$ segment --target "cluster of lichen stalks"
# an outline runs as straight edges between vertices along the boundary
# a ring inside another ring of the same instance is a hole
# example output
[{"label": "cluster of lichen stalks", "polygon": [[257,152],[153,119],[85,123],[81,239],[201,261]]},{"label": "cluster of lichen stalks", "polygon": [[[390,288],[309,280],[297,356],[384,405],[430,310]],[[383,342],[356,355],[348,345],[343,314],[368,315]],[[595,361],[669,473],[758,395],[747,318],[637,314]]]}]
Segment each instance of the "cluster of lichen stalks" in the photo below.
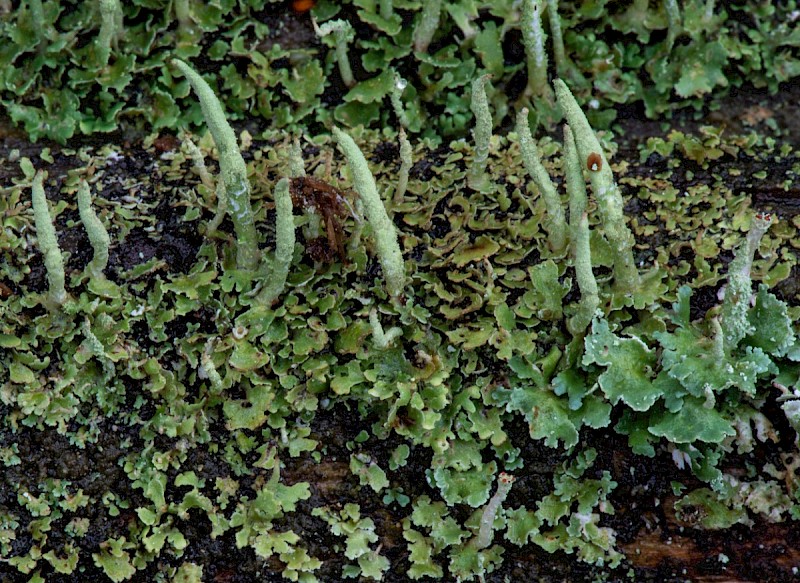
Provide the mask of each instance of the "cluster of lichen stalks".
[{"label": "cluster of lichen stalks", "polygon": [[[556,97],[568,123],[564,127],[564,146],[566,185],[569,198],[569,226],[554,185],[543,166],[529,128],[527,108],[519,112],[516,127],[525,168],[535,182],[547,208],[545,223],[550,251],[559,256],[571,250],[581,299],[579,309],[568,325],[573,335],[580,336],[588,326],[600,304],[597,285],[592,270],[585,175],[589,178],[606,235],[613,251],[614,292],[620,295],[632,295],[641,284],[633,255],[634,237],[625,224],[622,197],[600,143],[566,84],[558,78],[555,82]],[[189,80],[199,99],[205,119],[218,150],[221,178],[217,190],[219,209],[213,225],[217,224],[226,210],[233,222],[236,239],[236,268],[251,274],[254,279],[263,283],[255,304],[269,307],[282,293],[294,251],[295,233],[288,179],[304,174],[303,161],[295,149],[289,177],[278,181],[274,191],[276,210],[276,249],[272,262],[260,259],[246,167],[233,130],[227,121],[221,104],[208,84],[186,63],[175,59],[174,64]],[[364,155],[350,136],[334,126],[333,134],[351,167],[354,185],[374,234],[376,251],[386,280],[387,290],[393,298],[399,297],[405,285],[406,274],[395,227],[389,218]],[[67,299],[63,264],[42,190],[42,175],[40,171],[34,180],[34,206],[39,243],[45,259],[49,284],[48,303],[52,306],[62,305]],[[490,76],[484,75],[473,82],[472,110],[475,116],[475,155],[468,177],[469,186],[478,191],[488,190],[486,167],[493,124],[484,87]],[[90,266],[90,273],[100,279],[108,258],[109,236],[91,209],[88,185],[83,181],[79,190],[80,213],[95,254]],[[410,148],[401,127],[401,175],[406,177],[410,166]],[[742,309],[734,310],[729,300],[723,312],[723,328],[736,328],[734,313],[742,317]],[[373,320],[374,333],[382,338],[380,329]]]},{"label": "cluster of lichen stalks", "polygon": [[[567,324],[573,336],[582,337],[601,305],[592,267],[587,201],[586,177],[591,183],[604,231],[613,252],[614,295],[635,296],[642,280],[633,260],[633,237],[625,223],[622,198],[601,145],[565,83],[557,79],[554,91],[568,123],[564,129],[564,146],[566,186],[569,197],[569,225],[555,187],[542,165],[528,126],[526,110],[520,113],[516,129],[524,164],[548,207],[544,226],[550,251],[558,257],[571,252],[581,297],[579,310]],[[256,306],[269,307],[282,296],[296,243],[289,179],[303,174],[303,162],[295,148],[287,177],[281,179],[273,190],[276,210],[276,251],[270,260],[260,257],[246,169],[235,135],[210,87],[186,64],[177,60],[175,64],[189,80],[198,96],[219,154],[220,178],[217,189],[219,210],[211,225],[218,225],[223,212],[231,216],[236,238],[236,270],[248,275],[261,286],[256,295]],[[395,226],[388,216],[365,158],[351,137],[334,127],[333,134],[350,165],[354,186],[373,232],[376,252],[380,261],[390,297],[401,299],[407,280]],[[742,252],[737,255],[737,263],[732,264],[722,316],[725,344],[733,348],[746,333],[750,286],[749,269],[760,238],[770,221],[757,220]],[[33,178],[33,204],[38,240],[45,259],[49,288],[44,304],[55,311],[71,301],[66,289],[63,263],[43,189],[43,174],[40,170]],[[470,187],[477,191],[490,191],[486,169],[491,133],[491,118],[484,88],[487,78],[482,76],[473,83],[473,110],[476,118],[475,155],[468,177]],[[109,236],[91,209],[89,187],[84,180],[79,187],[78,201],[81,219],[88,232],[95,255],[87,269],[92,285],[102,285],[104,269],[108,259]],[[514,481],[513,476],[501,473],[496,494],[483,506],[479,531],[469,543],[476,550],[491,545],[495,518]],[[386,347],[401,333],[398,327],[384,332],[373,310],[369,318],[377,348]],[[211,384],[219,383],[219,376],[208,358],[202,363]],[[401,156],[407,176],[410,155],[407,142],[401,133]],[[91,342],[91,330],[85,331]]]}]

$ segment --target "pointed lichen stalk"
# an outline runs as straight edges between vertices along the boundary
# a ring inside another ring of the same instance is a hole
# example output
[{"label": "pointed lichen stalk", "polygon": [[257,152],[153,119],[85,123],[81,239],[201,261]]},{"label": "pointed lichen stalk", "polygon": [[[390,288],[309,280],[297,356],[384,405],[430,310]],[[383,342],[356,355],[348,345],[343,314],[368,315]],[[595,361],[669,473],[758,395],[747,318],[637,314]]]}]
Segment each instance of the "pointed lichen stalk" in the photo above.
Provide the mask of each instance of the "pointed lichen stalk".
[{"label": "pointed lichen stalk", "polygon": [[556,68],[556,72],[559,77],[564,75],[566,71],[566,60],[561,28],[560,17],[558,11],[558,0],[547,0],[548,10],[548,16],[552,38],[553,52]]},{"label": "pointed lichen stalk", "polygon": [[412,155],[412,148],[411,144],[407,138],[404,128],[400,126],[398,138],[400,143],[399,151],[400,155],[401,165],[399,170],[396,188],[393,195],[393,200],[394,204],[401,204],[408,185],[409,173],[413,164]]},{"label": "pointed lichen stalk", "polygon": [[668,28],[666,42],[667,52],[669,53],[672,49],[676,40],[682,29],[681,15],[677,0],[665,0],[664,5],[667,14]]},{"label": "pointed lichen stalk", "polygon": [[187,150],[192,161],[193,167],[205,188],[212,193],[215,189],[215,183],[208,170],[205,164],[205,160],[203,154],[198,147],[192,140],[190,134],[183,132],[180,137],[182,145]]},{"label": "pointed lichen stalk", "polygon": [[81,180],[77,194],[79,214],[86,230],[94,253],[92,259],[86,267],[93,278],[104,278],[103,272],[108,263],[110,239],[108,232],[94,211],[91,204],[91,193],[89,185],[85,180]]},{"label": "pointed lichen stalk", "polygon": [[616,288],[623,293],[632,293],[636,291],[640,280],[635,264],[633,254],[634,239],[625,222],[622,197],[616,184],[609,164],[599,142],[582,111],[570,91],[562,80],[556,79],[555,84],[557,99],[573,133],[579,158],[586,167],[603,224],[605,233],[611,245],[614,258],[614,279]]},{"label": "pointed lichen stalk", "polygon": [[393,297],[398,297],[402,292],[405,286],[405,268],[395,226],[389,218],[383,203],[378,193],[376,184],[364,155],[351,137],[334,126],[333,134],[347,160],[351,170],[354,186],[364,207],[367,219],[372,228],[376,243],[377,254],[383,271],[389,293]]},{"label": "pointed lichen stalk", "polygon": [[422,10],[413,32],[413,43],[415,52],[422,53],[426,52],[439,25],[442,5],[442,0],[426,0],[423,4]]},{"label": "pointed lichen stalk", "polygon": [[44,261],[48,283],[48,301],[56,307],[64,304],[67,298],[65,287],[65,276],[63,258],[58,243],[53,221],[49,211],[43,185],[44,173],[40,170],[35,175],[32,184],[32,202],[38,245],[44,257]]},{"label": "pointed lichen stalk", "polygon": [[528,97],[539,96],[551,94],[547,74],[548,61],[544,46],[545,36],[541,20],[541,0],[523,0],[522,11],[522,39],[526,54],[528,78],[527,85],[524,94]]},{"label": "pointed lichen stalk", "polygon": [[515,480],[514,476],[505,472],[501,472],[498,477],[497,484],[497,489],[495,493],[483,509],[480,522],[479,532],[472,540],[470,544],[479,550],[488,547],[492,541],[494,530],[494,521]]},{"label": "pointed lichen stalk", "polygon": [[348,44],[354,37],[354,32],[351,24],[345,20],[334,20],[323,23],[321,26],[317,25],[316,20],[312,18],[312,24],[316,33],[319,38],[323,38],[331,34],[333,34],[336,59],[341,77],[344,84],[348,87],[352,87],[355,83],[349,59],[348,50]]},{"label": "pointed lichen stalk", "polygon": [[187,150],[195,172],[199,177],[203,185],[208,190],[207,202],[212,203],[211,193],[214,193],[217,208],[214,217],[206,224],[205,236],[210,237],[215,233],[227,213],[227,201],[225,193],[224,185],[222,180],[216,181],[212,178],[206,166],[204,156],[200,149],[192,140],[190,135],[184,132],[181,135],[182,146]]},{"label": "pointed lichen stalk", "polygon": [[214,351],[214,339],[209,339],[206,344],[200,360],[200,370],[197,376],[201,379],[208,379],[212,393],[217,394],[221,393],[223,389],[223,381],[213,361],[212,355]]},{"label": "pointed lichen stalk", "polygon": [[99,64],[103,67],[107,66],[110,56],[111,48],[116,46],[117,40],[120,36],[124,34],[123,25],[123,15],[121,6],[119,0],[99,0],[99,7],[101,19],[101,24],[97,39],[95,40]]},{"label": "pointed lichen stalk", "polygon": [[395,74],[395,78],[390,95],[390,99],[393,109],[401,128],[409,128],[409,121],[402,102],[402,95],[407,86],[407,81],[400,76],[396,71]]},{"label": "pointed lichen stalk", "polygon": [[753,328],[748,319],[748,314],[752,292],[751,270],[756,251],[763,236],[774,221],[770,214],[757,214],[753,220],[745,242],[738,248],[733,259],[729,265],[728,280],[721,312],[721,327],[723,332],[724,344],[725,349],[730,350],[736,347],[743,338],[752,332]]},{"label": "pointed lichen stalk", "polygon": [[254,219],[250,201],[250,185],[247,175],[247,168],[240,151],[234,131],[228,123],[221,104],[208,83],[187,64],[174,58],[173,62],[188,79],[198,97],[207,124],[219,154],[220,169],[229,212],[233,223],[237,241],[237,250],[236,263],[238,269],[249,271],[256,270],[259,257]]},{"label": "pointed lichen stalk", "polygon": [[523,163],[527,172],[532,178],[543,198],[547,212],[547,216],[544,222],[544,227],[548,234],[548,245],[555,254],[560,254],[565,251],[567,244],[567,229],[565,216],[561,201],[555,187],[541,162],[538,150],[531,134],[528,122],[528,109],[523,107],[517,116],[516,131],[518,135]]},{"label": "pointed lichen stalk", "polygon": [[278,298],[283,291],[292,261],[296,237],[292,203],[290,191],[290,183],[288,178],[283,178],[277,184],[274,190],[274,195],[276,211],[276,247],[274,259],[267,284],[259,294],[256,302],[269,306]]},{"label": "pointed lichen stalk", "polygon": [[592,270],[589,225],[586,209],[587,199],[585,183],[581,166],[574,141],[574,137],[568,125],[564,126],[564,149],[566,184],[570,202],[570,222],[571,244],[577,283],[581,294],[581,298],[578,311],[568,323],[569,331],[575,335],[582,334],[591,322],[600,303],[597,284]]},{"label": "pointed lichen stalk", "polygon": [[469,186],[475,190],[480,191],[487,190],[490,181],[486,175],[486,169],[490,148],[490,144],[492,133],[492,120],[485,88],[486,84],[491,77],[490,73],[473,80],[472,87],[471,109],[475,118],[475,126],[473,130],[473,135],[475,144],[473,159],[469,170],[468,181]]},{"label": "pointed lichen stalk", "polygon": [[292,141],[289,156],[289,173],[291,178],[298,178],[306,175],[302,149],[299,141],[296,136]]}]

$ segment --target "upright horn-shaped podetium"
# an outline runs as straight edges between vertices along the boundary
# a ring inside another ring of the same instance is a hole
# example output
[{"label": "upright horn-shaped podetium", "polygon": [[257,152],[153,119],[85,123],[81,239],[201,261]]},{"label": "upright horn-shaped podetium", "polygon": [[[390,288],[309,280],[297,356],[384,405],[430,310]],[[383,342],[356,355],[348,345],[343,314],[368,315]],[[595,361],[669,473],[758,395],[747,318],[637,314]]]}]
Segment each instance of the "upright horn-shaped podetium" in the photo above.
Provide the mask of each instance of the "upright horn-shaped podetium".
[{"label": "upright horn-shaped podetium", "polygon": [[574,138],[569,126],[564,126],[564,149],[566,185],[570,201],[570,224],[571,242],[576,278],[581,295],[578,311],[568,322],[569,331],[575,335],[583,334],[593,318],[600,303],[597,284],[592,270],[589,225],[586,211],[587,201],[585,182],[583,178],[582,166],[575,147]]},{"label": "upright horn-shaped podetium", "polygon": [[94,254],[92,259],[87,266],[87,270],[94,278],[104,278],[103,272],[108,263],[109,256],[110,236],[102,223],[94,211],[91,204],[91,190],[85,179],[80,181],[77,197],[80,217],[87,232]]},{"label": "upright horn-shaped podetium", "polygon": [[53,221],[49,211],[43,185],[43,173],[40,169],[35,175],[32,184],[32,202],[38,245],[43,255],[49,288],[48,293],[48,301],[53,305],[58,306],[63,305],[67,298],[65,287],[65,276],[63,258],[58,243]]},{"label": "upright horn-shaped podetium", "polygon": [[548,61],[544,46],[545,38],[541,20],[542,0],[523,0],[521,21],[522,35],[522,40],[526,55],[528,79],[524,95],[529,98],[536,96],[551,96],[547,75]]},{"label": "upright horn-shaped podetium", "polygon": [[428,0],[422,4],[422,9],[413,32],[413,44],[415,52],[420,53],[426,53],[438,28],[442,7],[442,0]]},{"label": "upright horn-shaped podetium", "polygon": [[268,281],[257,298],[258,303],[269,306],[282,294],[293,258],[294,248],[296,240],[292,201],[290,191],[290,182],[288,178],[282,178],[273,189],[276,211],[276,244],[275,255]]},{"label": "upright horn-shaped podetium", "polygon": [[185,75],[198,97],[207,124],[219,154],[220,169],[230,215],[233,223],[237,241],[237,249],[236,264],[238,269],[252,271],[256,269],[259,257],[254,219],[250,201],[250,186],[247,176],[247,168],[238,146],[235,133],[227,121],[221,104],[208,83],[187,64],[174,58],[171,62]]},{"label": "upright horn-shaped podetium", "polygon": [[623,200],[615,181],[609,164],[597,138],[571,92],[562,80],[556,79],[555,83],[556,97],[561,108],[573,133],[578,154],[581,160],[589,163],[588,174],[601,216],[605,233],[611,245],[614,256],[614,276],[615,286],[622,292],[631,293],[637,290],[640,279],[634,262],[633,251],[634,237],[626,225],[623,210]]},{"label": "upright horn-shaped podetium", "polygon": [[492,133],[492,120],[485,88],[486,83],[491,78],[491,74],[486,74],[475,79],[472,84],[471,110],[475,118],[475,127],[472,131],[475,143],[474,154],[468,176],[468,184],[473,190],[486,191],[490,186],[490,180],[485,173],[490,150],[490,144]]},{"label": "upright horn-shaped podetium", "polygon": [[315,32],[319,38],[323,38],[333,33],[336,58],[341,78],[344,84],[349,88],[355,86],[355,81],[350,64],[348,52],[348,44],[354,39],[355,35],[352,25],[348,21],[339,19],[326,22],[321,26],[317,24],[316,20],[312,18],[312,24]]},{"label": "upright horn-shaped podetium", "polygon": [[377,253],[386,281],[388,291],[392,297],[398,297],[403,291],[405,284],[405,269],[403,257],[399,246],[397,232],[395,226],[389,218],[383,203],[378,193],[376,184],[364,155],[351,137],[334,126],[333,134],[340,148],[347,159],[352,173],[354,186],[364,206],[367,218],[374,232]]},{"label": "upright horn-shaped podetium", "polygon": [[751,270],[755,255],[763,236],[774,221],[771,215],[756,214],[752,222],[747,237],[734,253],[734,258],[729,265],[727,286],[721,312],[721,327],[724,332],[724,348],[731,350],[736,347],[741,340],[753,332],[754,328],[748,318],[752,289]]},{"label": "upright horn-shaped podetium", "polygon": [[522,108],[517,116],[516,125],[522,159],[527,172],[534,181],[544,201],[547,212],[544,227],[548,234],[548,243],[550,250],[557,254],[563,253],[567,244],[567,232],[566,221],[561,201],[553,183],[541,162],[537,146],[532,136],[528,122],[528,108]]}]

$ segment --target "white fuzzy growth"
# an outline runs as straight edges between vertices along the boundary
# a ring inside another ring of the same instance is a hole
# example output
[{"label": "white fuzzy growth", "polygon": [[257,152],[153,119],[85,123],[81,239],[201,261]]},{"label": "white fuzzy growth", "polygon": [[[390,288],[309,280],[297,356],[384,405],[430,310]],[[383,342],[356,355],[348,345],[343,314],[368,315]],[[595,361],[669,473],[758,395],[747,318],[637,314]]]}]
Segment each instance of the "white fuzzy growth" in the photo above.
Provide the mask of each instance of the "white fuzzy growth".
[{"label": "white fuzzy growth", "polygon": [[65,289],[65,277],[63,259],[60,251],[54,226],[48,207],[43,185],[43,174],[40,170],[35,176],[32,185],[32,201],[38,244],[43,255],[49,287],[48,299],[58,306],[66,301],[67,295]]},{"label": "white fuzzy growth", "polygon": [[515,477],[502,471],[498,478],[498,483],[496,492],[485,506],[481,518],[479,531],[473,542],[475,548],[479,550],[488,547],[492,541],[494,529],[494,523],[497,513],[508,495],[515,480]]}]

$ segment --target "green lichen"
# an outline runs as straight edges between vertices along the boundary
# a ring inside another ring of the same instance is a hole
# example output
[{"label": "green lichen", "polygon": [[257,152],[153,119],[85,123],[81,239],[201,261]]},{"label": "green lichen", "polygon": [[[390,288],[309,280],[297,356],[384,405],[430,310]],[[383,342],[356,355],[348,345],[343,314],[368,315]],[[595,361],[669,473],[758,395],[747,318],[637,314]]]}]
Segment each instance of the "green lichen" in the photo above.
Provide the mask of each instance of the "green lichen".
[{"label": "green lichen", "polygon": [[486,93],[486,84],[491,76],[486,75],[476,78],[472,85],[471,109],[475,119],[475,126],[473,133],[475,154],[470,169],[468,182],[471,188],[483,191],[489,189],[491,185],[486,175],[486,165],[488,160],[490,144],[492,133],[492,121]]},{"label": "green lichen", "polygon": [[592,270],[591,241],[587,210],[587,198],[583,173],[571,129],[567,124],[564,128],[564,139],[566,186],[569,196],[571,245],[577,282],[581,295],[580,305],[576,314],[569,322],[570,330],[573,334],[580,334],[587,328],[600,304],[598,286]]},{"label": "green lichen", "polygon": [[225,198],[230,216],[233,222],[237,240],[236,264],[238,269],[249,271],[255,270],[259,257],[254,219],[250,199],[251,190],[246,165],[242,156],[233,130],[227,121],[221,104],[207,82],[184,62],[176,59],[172,63],[187,77],[199,99],[207,126],[212,135],[219,154],[221,179],[225,189]]},{"label": "green lichen", "polygon": [[274,195],[276,211],[276,246],[274,258],[270,266],[270,270],[266,284],[257,297],[257,303],[269,306],[280,296],[284,289],[286,281],[293,258],[295,243],[295,224],[292,210],[293,206],[290,191],[290,184],[289,179],[283,177],[276,185],[274,189]]},{"label": "green lichen", "polygon": [[414,50],[419,53],[426,53],[439,26],[440,17],[442,9],[442,0],[432,0],[423,4],[422,11],[419,13],[413,36],[413,42]]},{"label": "green lichen", "polygon": [[44,262],[47,272],[48,287],[47,302],[55,307],[59,306],[65,303],[67,299],[67,293],[65,289],[65,281],[64,264],[57,238],[52,218],[49,210],[43,184],[44,174],[41,170],[36,172],[31,186],[32,202],[38,245],[44,257]]},{"label": "green lichen", "polygon": [[724,332],[724,341],[726,349],[730,349],[734,347],[746,336],[754,331],[754,327],[750,323],[747,316],[749,311],[752,286],[750,274],[755,253],[763,236],[773,221],[770,215],[757,215],[754,219],[745,241],[739,249],[729,267],[728,284],[726,290],[721,313],[721,325]]},{"label": "green lichen", "polygon": [[101,24],[96,42],[97,59],[99,66],[103,67],[107,66],[112,48],[116,48],[119,38],[124,34],[123,21],[123,13],[119,0],[98,0],[101,19]]},{"label": "green lichen", "polygon": [[83,179],[79,185],[77,199],[80,216],[86,230],[94,253],[87,269],[93,278],[104,278],[103,272],[107,267],[109,255],[110,236],[102,223],[94,211],[91,204],[91,192],[87,182]]},{"label": "green lichen", "polygon": [[528,122],[528,110],[524,107],[517,116],[516,130],[519,140],[522,159],[526,170],[536,185],[545,203],[547,214],[545,228],[548,232],[550,249],[556,254],[561,254],[566,250],[567,242],[567,230],[565,216],[562,204],[554,185],[547,172],[542,165],[538,149],[533,139]]},{"label": "green lichen", "polygon": [[522,14],[521,23],[523,43],[525,49],[528,77],[528,81],[524,93],[528,97],[548,95],[551,91],[547,74],[548,60],[545,48],[545,35],[542,25],[541,13],[543,9],[541,0],[524,0],[522,7]]},{"label": "green lichen", "polygon": [[565,83],[557,78],[555,85],[558,101],[569,124],[574,137],[577,153],[589,170],[588,174],[602,219],[605,233],[609,240],[614,254],[614,273],[615,283],[622,292],[633,293],[639,284],[640,279],[633,257],[633,237],[625,222],[623,200],[613,176],[610,164],[601,146],[583,113]]},{"label": "green lichen", "polygon": [[333,128],[333,134],[347,159],[352,173],[354,186],[364,207],[367,219],[372,228],[375,239],[377,252],[383,271],[389,293],[394,297],[399,296],[403,291],[406,279],[404,262],[398,242],[397,230],[387,215],[383,202],[378,193],[374,178],[363,154],[351,137],[338,128]]},{"label": "green lichen", "polygon": [[354,38],[354,34],[352,26],[348,21],[342,20],[335,20],[329,21],[318,27],[314,19],[313,22],[316,33],[321,39],[333,34],[336,59],[340,75],[343,83],[348,87],[352,87],[355,83],[350,63],[348,52],[348,44]]},{"label": "green lichen", "polygon": [[[179,150],[165,135],[130,144],[40,153],[56,183],[63,178],[56,225],[66,252],[76,252],[78,177],[92,176],[94,192],[103,193],[103,224],[115,236],[105,273],[119,289],[98,288],[67,260],[72,297],[68,310],[42,311],[35,293],[44,278],[28,241],[31,219],[26,207],[33,167],[10,179],[0,199],[3,309],[0,314],[0,399],[4,408],[0,457],[10,490],[0,516],[0,548],[9,569],[34,580],[55,572],[67,575],[92,562],[113,581],[149,576],[197,581],[222,563],[190,551],[217,545],[248,574],[302,581],[335,577],[385,578],[399,565],[408,579],[476,580],[509,574],[514,554],[537,555],[558,565],[560,576],[625,577],[616,524],[629,525],[627,514],[608,520],[619,503],[642,488],[641,467],[676,463],[674,480],[702,487],[690,501],[724,521],[789,520],[798,515],[794,450],[777,428],[798,425],[797,352],[791,282],[798,240],[791,220],[777,222],[749,262],[750,279],[762,284],[738,309],[747,331],[726,344],[721,305],[700,314],[696,300],[725,279],[725,258],[752,221],[751,201],[722,180],[762,146],[793,169],[792,150],[704,127],[695,135],[676,132],[641,145],[642,166],[633,159],[615,165],[618,187],[639,211],[627,220],[638,253],[657,267],[661,292],[643,276],[628,301],[619,301],[610,231],[585,191],[586,166],[566,129],[563,147],[545,136],[536,142],[552,183],[567,182],[571,224],[563,229],[571,254],[553,252],[545,205],[528,198],[526,161],[507,129],[507,97],[499,90],[490,97],[499,119],[483,168],[491,193],[469,188],[470,167],[482,157],[468,140],[429,136],[445,127],[460,139],[469,123],[467,88],[482,66],[503,78],[500,20],[519,26],[517,7],[500,3],[474,14],[464,3],[445,5],[436,39],[402,97],[415,147],[396,153],[398,114],[378,107],[392,93],[393,67],[355,84],[352,103],[387,122],[383,131],[334,132],[351,170],[335,157],[334,142],[310,120],[334,120],[339,107],[317,107],[323,68],[300,48],[287,60],[282,48],[238,54],[258,71],[220,70],[220,95],[239,92],[242,107],[260,74],[304,99],[291,108],[262,91],[256,101],[279,125],[293,116],[309,116],[301,139],[275,129],[242,141],[267,244],[263,269],[245,275],[235,269],[228,222],[202,232],[218,208],[201,152],[211,149],[210,138]],[[332,185],[355,208],[335,214],[347,254],[328,258],[307,208],[291,208],[288,177],[308,175]],[[411,54],[411,29],[389,42],[381,35],[408,7],[359,0],[358,9],[319,2],[319,19],[341,15],[376,23],[370,47],[355,38],[366,74],[400,48]],[[387,294],[373,286],[379,234],[393,232],[402,225],[402,283]],[[392,198],[392,221],[368,223],[376,239],[358,237],[365,185]],[[199,4],[181,4],[180,51],[204,50],[196,41],[209,22]],[[471,64],[446,42],[453,26],[481,51]],[[431,115],[423,90],[450,94],[451,109]],[[279,300],[258,306],[255,282],[266,288],[280,282]],[[673,498],[661,490],[653,507],[637,496],[643,512],[670,510]],[[686,16],[674,50],[690,40],[692,21]],[[504,473],[520,477],[513,489],[496,487]],[[590,7],[561,5],[576,20]],[[125,38],[113,52],[110,67],[133,39]],[[684,503],[678,513],[690,525],[692,504]],[[49,27],[39,45],[48,45],[59,29]],[[285,65],[309,73],[290,79]],[[282,227],[299,225],[293,243]],[[244,43],[221,34],[218,45]],[[274,256],[269,223],[276,216]],[[657,457],[652,465],[636,459],[639,454]],[[579,43],[566,28],[565,45]]]}]

